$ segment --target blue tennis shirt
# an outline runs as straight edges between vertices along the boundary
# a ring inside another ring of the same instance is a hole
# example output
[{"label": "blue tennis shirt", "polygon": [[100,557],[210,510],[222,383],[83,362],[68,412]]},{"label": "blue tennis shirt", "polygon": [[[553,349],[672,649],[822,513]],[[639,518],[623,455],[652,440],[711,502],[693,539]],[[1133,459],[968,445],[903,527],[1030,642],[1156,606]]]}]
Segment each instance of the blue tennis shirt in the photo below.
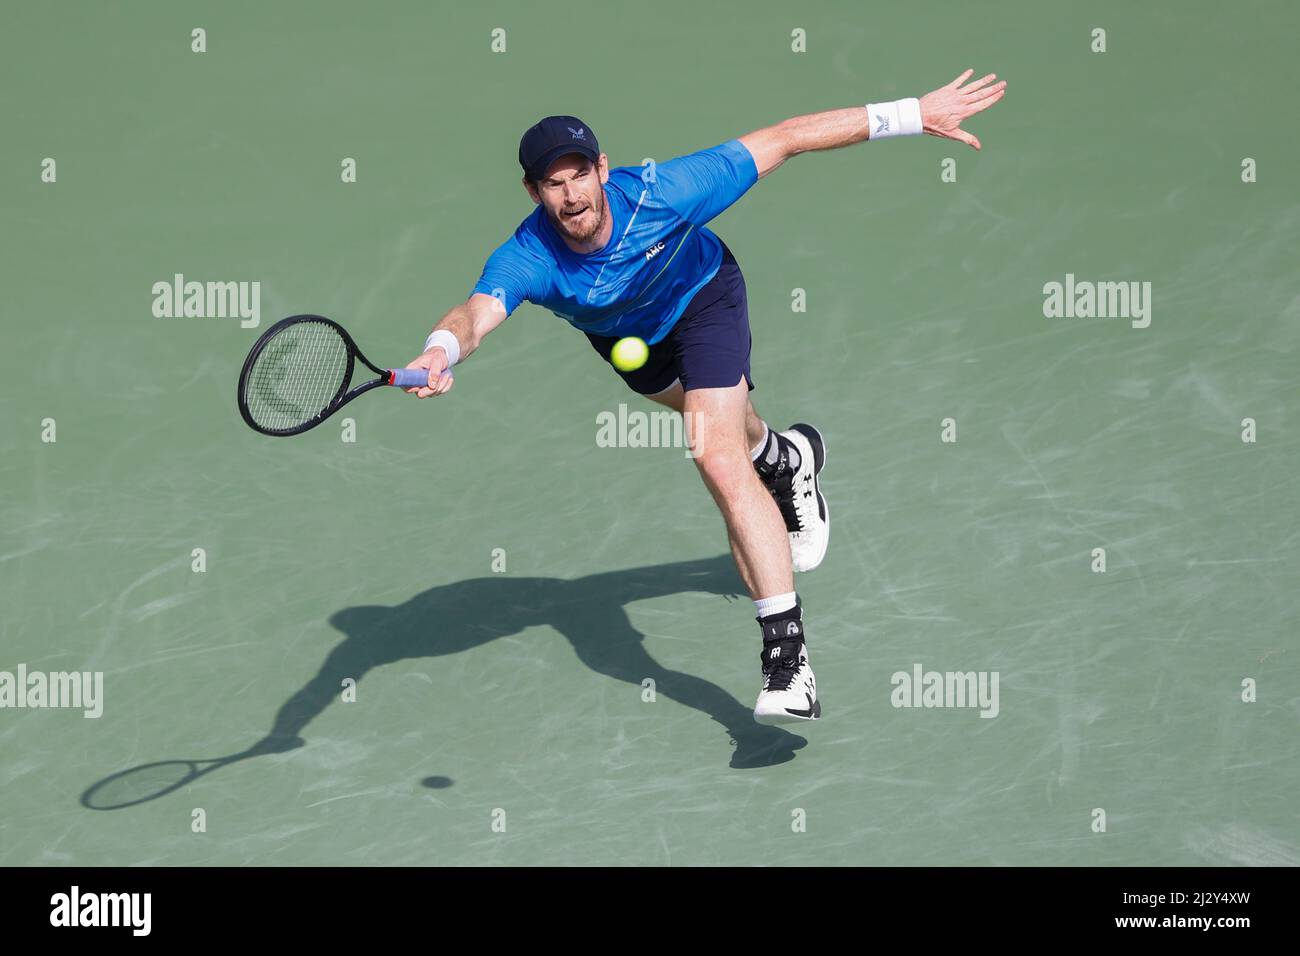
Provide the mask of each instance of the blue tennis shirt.
[{"label": "blue tennis shirt", "polygon": [[490,256],[472,292],[501,297],[509,315],[524,300],[545,307],[580,330],[608,337],[637,336],[652,345],[667,335],[694,294],[714,277],[722,260],[722,242],[705,225],[739,199],[758,179],[753,155],[736,139],[654,166],[613,168],[604,187],[613,226],[610,241],[598,253],[578,254],[568,248],[539,205]]}]

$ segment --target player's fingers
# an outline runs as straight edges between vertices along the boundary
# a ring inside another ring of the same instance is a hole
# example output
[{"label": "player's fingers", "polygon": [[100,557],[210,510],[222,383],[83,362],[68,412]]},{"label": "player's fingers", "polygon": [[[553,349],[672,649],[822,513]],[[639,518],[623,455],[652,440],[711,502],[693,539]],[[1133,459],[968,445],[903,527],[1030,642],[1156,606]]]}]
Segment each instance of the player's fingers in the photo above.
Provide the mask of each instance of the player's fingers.
[{"label": "player's fingers", "polygon": [[973,105],[967,107],[967,111],[963,115],[963,120],[987,109],[998,102],[1004,94],[1003,90],[998,93]]},{"label": "player's fingers", "polygon": [[948,84],[946,88],[955,89],[969,77],[974,73],[973,69],[967,69],[961,74]]},{"label": "player's fingers", "polygon": [[990,73],[976,81],[970,83],[957,92],[966,95],[976,92],[989,83],[996,79],[996,74]]},{"label": "player's fingers", "polygon": [[977,137],[963,130],[957,129],[953,137],[979,151],[981,148],[981,143]]},{"label": "player's fingers", "polygon": [[974,113],[987,108],[1001,98],[1006,89],[1007,82],[1003,81],[995,85],[982,90],[973,97],[965,101],[965,106]]}]

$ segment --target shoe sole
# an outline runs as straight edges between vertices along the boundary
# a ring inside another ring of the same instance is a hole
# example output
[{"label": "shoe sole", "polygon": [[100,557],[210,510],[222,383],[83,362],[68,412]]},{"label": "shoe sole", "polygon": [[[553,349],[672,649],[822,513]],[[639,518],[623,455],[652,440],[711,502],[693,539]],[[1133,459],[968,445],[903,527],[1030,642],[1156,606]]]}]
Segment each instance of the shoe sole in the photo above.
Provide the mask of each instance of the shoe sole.
[{"label": "shoe sole", "polygon": [[825,553],[829,542],[830,524],[829,505],[820,491],[818,478],[828,459],[824,437],[816,427],[805,423],[797,423],[790,427],[790,431],[798,431],[809,442],[814,454],[814,487],[826,527],[822,549],[811,566],[799,572],[803,573],[816,569],[824,559]]},{"label": "shoe sole", "polygon": [[815,721],[821,719],[821,704],[819,699],[813,703],[811,716],[800,716],[786,712],[761,714],[755,712],[753,716],[755,721],[761,725],[770,726],[797,724]]}]

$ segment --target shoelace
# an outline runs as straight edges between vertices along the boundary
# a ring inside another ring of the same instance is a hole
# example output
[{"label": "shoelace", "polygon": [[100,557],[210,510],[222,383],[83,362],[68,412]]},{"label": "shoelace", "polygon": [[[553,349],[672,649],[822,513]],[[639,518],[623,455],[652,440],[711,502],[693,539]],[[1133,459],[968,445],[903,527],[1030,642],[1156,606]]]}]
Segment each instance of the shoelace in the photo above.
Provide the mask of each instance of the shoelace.
[{"label": "shoelace", "polygon": [[781,657],[774,659],[769,658],[770,648],[766,648],[760,656],[762,661],[762,670],[766,678],[765,689],[772,691],[787,690],[800,667],[798,646],[781,644]]},{"label": "shoelace", "polygon": [[791,489],[787,488],[782,494],[773,488],[769,488],[781,514],[788,533],[797,533],[802,531],[803,527],[796,506],[795,497]]},{"label": "shoelace", "polygon": [[797,530],[801,531],[805,529],[804,518],[805,511],[809,516],[815,516],[817,510],[813,492],[813,478],[811,474],[805,474],[802,488],[796,491],[792,486],[789,493],[790,509],[794,512],[797,528],[787,528],[791,531]]},{"label": "shoelace", "polygon": [[784,450],[779,453],[778,461],[774,465],[760,464],[758,471],[765,486],[773,497],[781,514],[788,533],[798,533],[804,529],[796,505],[796,498],[793,487],[794,475],[789,466],[788,456]]}]

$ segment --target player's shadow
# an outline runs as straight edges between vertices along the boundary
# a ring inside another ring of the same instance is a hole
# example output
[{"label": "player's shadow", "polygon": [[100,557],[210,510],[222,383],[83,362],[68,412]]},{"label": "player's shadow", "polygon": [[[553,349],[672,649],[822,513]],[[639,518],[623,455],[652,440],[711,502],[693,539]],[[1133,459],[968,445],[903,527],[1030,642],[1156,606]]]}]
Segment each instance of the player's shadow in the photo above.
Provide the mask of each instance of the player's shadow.
[{"label": "player's shadow", "polygon": [[[358,606],[338,610],[328,621],[346,637],[328,655],[316,675],[281,706],[267,735],[245,751],[206,761],[166,761],[120,771],[90,786],[80,800],[91,809],[115,809],[163,796],[228,763],[303,747],[302,731],[341,694],[345,678],[360,681],[371,669],[402,660],[439,657],[467,650],[540,624],[554,628],[570,642],[580,661],[595,672],[634,685],[639,700],[643,680],[653,679],[656,694],[704,713],[725,730],[735,745],[729,765],[740,770],[788,762],[807,740],[779,728],[755,724],[750,708],[707,679],[663,667],[644,650],[643,635],[630,624],[625,606],[637,601],[690,591],[732,596],[743,592],[730,557],[720,557],[600,573],[572,580],[499,574],[431,588],[396,606]],[[742,625],[737,634],[697,635],[699,641],[724,640],[741,654],[758,648],[758,641],[745,642],[750,630]],[[456,716],[437,712],[436,681],[429,717],[454,722]]]}]

